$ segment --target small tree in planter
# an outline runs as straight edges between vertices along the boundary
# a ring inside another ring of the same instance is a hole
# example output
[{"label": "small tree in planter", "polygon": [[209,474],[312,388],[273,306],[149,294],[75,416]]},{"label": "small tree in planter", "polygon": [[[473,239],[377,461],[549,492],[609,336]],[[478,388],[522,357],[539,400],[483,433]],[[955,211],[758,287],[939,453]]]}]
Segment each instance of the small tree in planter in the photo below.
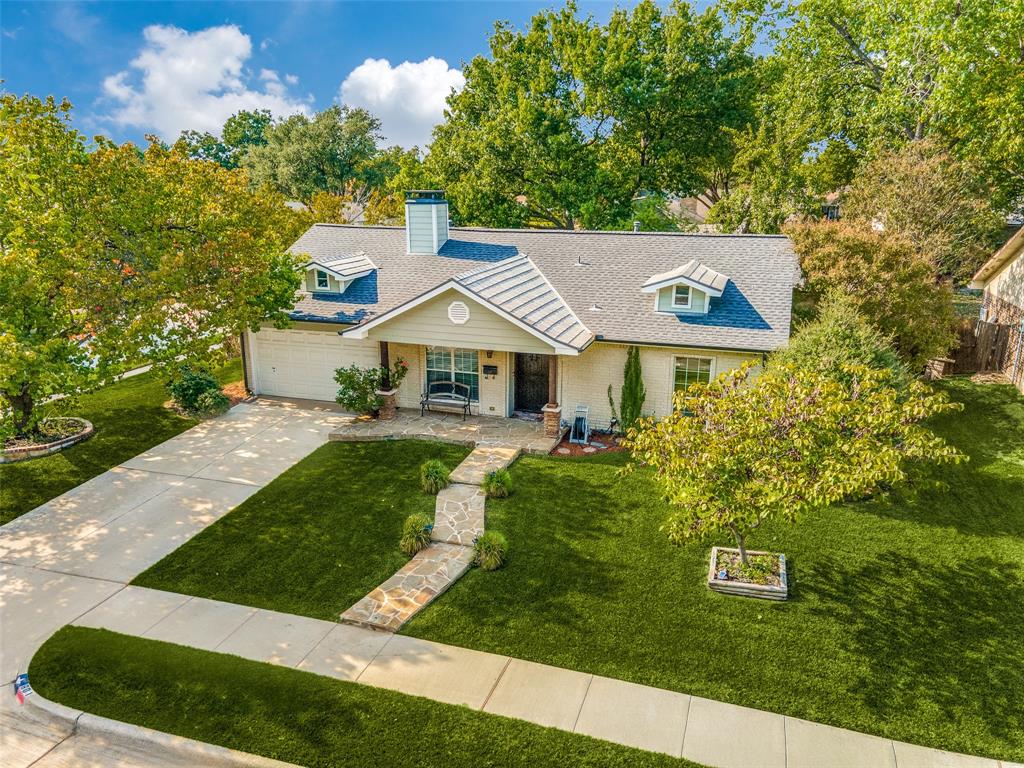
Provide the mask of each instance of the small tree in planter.
[{"label": "small tree in planter", "polygon": [[916,381],[898,396],[891,371],[850,366],[846,381],[783,363],[772,367],[753,380],[749,364],[706,385],[695,385],[676,395],[676,412],[660,421],[642,420],[625,439],[637,462],[653,467],[670,503],[675,508],[664,529],[675,544],[726,530],[734,536],[743,566],[750,566],[745,537],[767,520],[779,518],[791,521],[845,499],[861,497],[911,479],[926,462],[961,462],[965,457],[920,423],[929,416],[959,407]]},{"label": "small tree in planter", "polygon": [[378,394],[386,382],[391,389],[397,389],[408,372],[408,364],[400,358],[388,369],[381,367],[364,368],[354,364],[350,366],[336,369],[334,379],[340,386],[335,400],[348,411],[375,416],[382,404],[382,397]]}]

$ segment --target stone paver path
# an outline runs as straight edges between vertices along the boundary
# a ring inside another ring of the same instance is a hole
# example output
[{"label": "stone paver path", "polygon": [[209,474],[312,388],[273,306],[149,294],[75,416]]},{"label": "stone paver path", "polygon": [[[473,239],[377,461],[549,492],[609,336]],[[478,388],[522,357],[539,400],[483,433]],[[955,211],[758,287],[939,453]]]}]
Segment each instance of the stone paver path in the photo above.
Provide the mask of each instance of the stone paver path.
[{"label": "stone paver path", "polygon": [[476,539],[485,531],[485,495],[479,485],[456,483],[440,491],[437,496],[432,540],[441,542],[472,547]]},{"label": "stone paver path", "polygon": [[386,421],[352,418],[332,432],[330,440],[361,441],[395,439],[428,439],[474,446],[472,451],[451,473],[451,485],[439,493],[436,502],[432,544],[417,554],[395,574],[341,614],[342,622],[393,633],[452,585],[471,565],[475,540],[485,531],[485,496],[479,487],[490,472],[509,466],[522,452],[549,453],[559,440],[544,437],[542,422],[490,417],[470,417],[464,420],[459,415],[430,413],[421,416],[418,412],[400,409],[395,420]]},{"label": "stone paver path", "polygon": [[449,588],[472,564],[474,543],[485,530],[485,495],[480,487],[487,473],[507,466],[521,454],[521,445],[480,444],[450,473],[453,484],[439,492],[435,506],[435,519],[431,544],[419,552],[395,574],[341,614],[341,622],[388,632],[396,632],[414,616]]},{"label": "stone paver path", "polygon": [[715,768],[865,768],[1023,768],[1018,764],[940,751],[754,709],[494,654],[351,626],[128,586],[74,623],[156,638],[174,637],[174,642],[295,668],[339,679],[393,690],[648,750],[685,758]]}]

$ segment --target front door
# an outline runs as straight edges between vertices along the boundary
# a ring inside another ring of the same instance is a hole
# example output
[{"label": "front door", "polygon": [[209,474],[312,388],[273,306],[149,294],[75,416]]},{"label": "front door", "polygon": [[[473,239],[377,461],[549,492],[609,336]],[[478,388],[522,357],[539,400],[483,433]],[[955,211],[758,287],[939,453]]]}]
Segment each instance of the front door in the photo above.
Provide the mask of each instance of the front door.
[{"label": "front door", "polygon": [[516,411],[539,413],[548,400],[548,384],[549,366],[548,355],[528,353],[515,353],[514,407]]}]

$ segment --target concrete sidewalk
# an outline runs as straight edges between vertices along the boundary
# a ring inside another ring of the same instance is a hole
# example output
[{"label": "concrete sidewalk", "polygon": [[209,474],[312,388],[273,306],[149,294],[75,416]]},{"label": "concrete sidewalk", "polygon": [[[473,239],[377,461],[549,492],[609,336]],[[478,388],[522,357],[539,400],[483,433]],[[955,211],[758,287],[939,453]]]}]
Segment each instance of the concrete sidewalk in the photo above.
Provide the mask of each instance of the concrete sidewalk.
[{"label": "concrete sidewalk", "polygon": [[688,759],[715,768],[801,768],[881,766],[892,768],[1009,768],[1014,764],[935,750],[731,704],[493,654],[358,627],[137,587],[127,586],[72,623],[80,626],[95,627],[242,657],[419,696]]},{"label": "concrete sidewalk", "polygon": [[[4,766],[29,765],[60,744],[53,754],[69,756],[62,764],[52,755],[45,764],[85,765],[88,743],[79,752],[80,734],[70,737],[63,726],[27,719],[23,708],[10,708],[10,681],[26,668],[34,652],[51,634],[121,590],[126,583],[225,514],[320,445],[347,418],[336,413],[260,401],[238,405],[223,416],[201,424],[92,479],[0,528],[0,682],[7,686],[0,709],[0,752]],[[102,765],[136,765],[136,746],[106,742]],[[195,765],[194,757],[166,765]]]}]

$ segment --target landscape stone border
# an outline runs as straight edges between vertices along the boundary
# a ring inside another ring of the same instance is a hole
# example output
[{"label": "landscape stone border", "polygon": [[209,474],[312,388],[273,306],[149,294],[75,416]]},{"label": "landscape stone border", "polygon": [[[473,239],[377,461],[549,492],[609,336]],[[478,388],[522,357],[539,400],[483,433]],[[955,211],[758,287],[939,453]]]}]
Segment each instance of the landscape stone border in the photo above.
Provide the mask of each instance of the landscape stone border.
[{"label": "landscape stone border", "polygon": [[4,449],[0,455],[0,464],[22,461],[37,458],[51,454],[81,442],[92,436],[95,430],[93,424],[87,420],[79,417],[53,417],[49,420],[73,421],[79,423],[82,427],[81,431],[75,434],[52,442]]},{"label": "landscape stone border", "polygon": [[785,554],[762,551],[748,551],[748,555],[765,555],[779,557],[781,586],[752,584],[733,580],[720,580],[717,576],[717,561],[719,552],[739,553],[739,549],[714,546],[711,552],[707,583],[709,588],[720,593],[780,601],[786,600],[788,596],[788,583]]}]

